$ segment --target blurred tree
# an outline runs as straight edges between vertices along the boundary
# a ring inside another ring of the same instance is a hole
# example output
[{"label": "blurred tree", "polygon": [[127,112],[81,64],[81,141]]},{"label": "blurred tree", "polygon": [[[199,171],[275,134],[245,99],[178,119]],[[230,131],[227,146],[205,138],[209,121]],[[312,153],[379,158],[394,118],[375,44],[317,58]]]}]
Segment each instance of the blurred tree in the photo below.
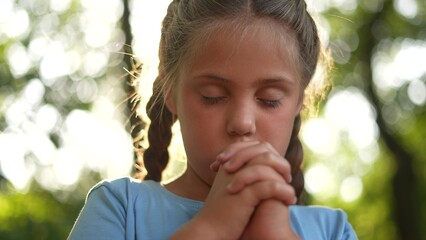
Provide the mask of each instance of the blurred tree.
[{"label": "blurred tree", "polygon": [[[122,49],[125,37],[123,32],[118,24],[123,14],[123,6],[120,0],[108,1],[38,0],[1,0],[0,5],[0,221],[0,239],[65,239],[79,213],[88,190],[105,176],[109,170],[98,166],[107,165],[109,159],[91,155],[90,148],[94,148],[82,142],[86,152],[73,152],[75,143],[71,142],[69,135],[76,134],[71,119],[85,117],[94,122],[88,125],[79,125],[83,137],[88,137],[93,146],[101,148],[108,148],[101,136],[97,136],[96,128],[105,123],[97,120],[90,112],[97,108],[105,108],[106,96],[112,101],[122,101],[125,97],[122,85],[122,75],[125,74]],[[125,118],[124,113],[117,111],[121,106],[111,107],[113,114],[109,113],[104,118],[116,118],[120,121]],[[90,162],[82,160],[84,154],[89,155]],[[125,166],[125,154],[119,157]]]},{"label": "blurred tree", "polygon": [[[375,0],[367,1],[345,1],[327,9],[323,14],[329,24],[330,38],[329,44],[336,64],[333,80],[337,89],[349,89],[355,87],[367,98],[374,112],[380,138],[380,159],[364,178],[365,186],[363,197],[355,203],[340,203],[336,204],[348,210],[360,239],[426,239],[426,230],[420,227],[426,224],[425,203],[425,180],[424,175],[426,128],[423,123],[426,115],[425,102],[425,91],[426,72],[424,63],[418,62],[426,60],[425,55],[418,59],[414,51],[425,52],[426,40],[426,3],[422,1]],[[404,59],[403,67],[411,70],[411,77],[405,70],[396,70],[396,66],[385,68],[384,65],[397,61],[397,55],[410,48],[417,49],[409,52],[413,55]],[[375,213],[371,206],[382,211],[382,213]],[[413,71],[420,74],[414,76]],[[377,214],[382,215],[377,219]]]}]

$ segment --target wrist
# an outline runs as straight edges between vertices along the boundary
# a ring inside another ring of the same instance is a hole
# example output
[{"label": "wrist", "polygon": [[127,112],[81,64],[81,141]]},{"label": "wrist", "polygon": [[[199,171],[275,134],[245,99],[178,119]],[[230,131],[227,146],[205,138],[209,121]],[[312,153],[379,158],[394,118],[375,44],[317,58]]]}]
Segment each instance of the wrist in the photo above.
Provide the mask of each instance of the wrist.
[{"label": "wrist", "polygon": [[184,225],[173,234],[174,235],[169,238],[172,240],[201,239],[208,240],[225,239],[217,234],[221,231],[218,231],[219,228],[215,228],[208,220],[197,216]]},{"label": "wrist", "polygon": [[266,200],[259,204],[247,228],[246,228],[242,239],[246,240],[255,239],[276,240],[274,239],[293,240],[298,240],[299,238],[296,234],[291,227],[289,206],[277,200],[269,199],[271,200]]}]

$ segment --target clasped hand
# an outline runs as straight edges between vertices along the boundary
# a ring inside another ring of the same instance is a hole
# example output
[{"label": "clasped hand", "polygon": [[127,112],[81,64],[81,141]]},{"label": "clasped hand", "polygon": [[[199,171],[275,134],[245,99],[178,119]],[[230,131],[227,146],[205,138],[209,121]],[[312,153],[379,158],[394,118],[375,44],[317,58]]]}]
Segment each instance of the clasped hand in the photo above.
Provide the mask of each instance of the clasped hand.
[{"label": "clasped hand", "polygon": [[234,143],[217,156],[216,161],[211,165],[211,169],[217,172],[215,179],[203,208],[197,217],[208,225],[207,229],[213,229],[212,239],[298,239],[296,235],[292,230],[290,224],[289,205],[294,204],[296,200],[294,189],[290,184],[291,180],[291,165],[268,143],[251,141]]}]

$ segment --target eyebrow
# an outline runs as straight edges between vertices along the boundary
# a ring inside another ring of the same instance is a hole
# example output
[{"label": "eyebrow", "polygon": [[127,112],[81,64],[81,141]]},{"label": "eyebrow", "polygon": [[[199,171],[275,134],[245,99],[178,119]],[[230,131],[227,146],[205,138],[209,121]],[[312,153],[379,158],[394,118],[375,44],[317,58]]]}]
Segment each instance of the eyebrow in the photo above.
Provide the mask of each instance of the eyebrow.
[{"label": "eyebrow", "polygon": [[[262,79],[259,79],[255,81],[255,85],[270,85],[278,83],[283,83],[291,85],[293,85],[297,82],[295,80],[288,78],[284,76],[276,76],[274,77],[270,77]],[[232,83],[232,81],[223,77],[213,74],[202,74],[195,77],[196,78],[204,78],[208,80],[210,80],[214,82],[220,82],[218,83],[228,84]]]},{"label": "eyebrow", "polygon": [[293,80],[286,77],[280,76],[277,77],[268,78],[264,79],[260,79],[256,81],[256,84],[261,85],[268,85],[278,83],[283,83],[293,85],[297,82]]}]

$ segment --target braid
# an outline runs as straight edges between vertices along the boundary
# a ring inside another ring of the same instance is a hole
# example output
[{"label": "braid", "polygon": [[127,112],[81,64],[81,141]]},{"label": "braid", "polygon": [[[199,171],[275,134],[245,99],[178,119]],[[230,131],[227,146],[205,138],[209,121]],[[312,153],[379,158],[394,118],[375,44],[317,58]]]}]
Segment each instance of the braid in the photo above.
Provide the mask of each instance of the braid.
[{"label": "braid", "polygon": [[144,153],[143,159],[147,174],[145,179],[150,180],[161,181],[162,173],[168,163],[169,159],[168,147],[171,141],[172,135],[171,127],[175,121],[175,119],[170,111],[164,106],[164,102],[162,90],[160,83],[161,82],[159,78],[157,78],[154,83],[153,89],[153,93],[147,104],[147,114],[151,121],[148,131],[148,138],[149,146]]},{"label": "braid", "polygon": [[[154,82],[152,95],[147,104],[146,109],[147,114],[151,121],[148,130],[148,138],[147,138],[149,145],[143,155],[143,161],[147,174],[144,179],[148,180],[161,181],[163,171],[168,164],[169,158],[168,147],[171,141],[172,135],[171,127],[176,120],[170,111],[165,107],[163,95],[164,83],[165,81],[164,76],[159,76]],[[162,57],[168,44],[167,38],[169,27],[175,16],[176,7],[179,1],[174,0],[169,5],[166,16],[163,20],[162,25],[159,53],[161,63],[166,59],[173,58],[173,56]],[[164,71],[163,62],[159,68],[160,72]]]},{"label": "braid", "polygon": [[289,162],[291,166],[291,170],[292,180],[291,184],[294,188],[298,199],[298,203],[300,204],[300,197],[303,191],[304,187],[304,178],[303,173],[301,167],[303,160],[303,148],[300,140],[298,136],[301,126],[301,118],[299,114],[295,119],[289,145],[286,153],[285,157]]},{"label": "braid", "polygon": [[[166,167],[169,161],[168,147],[171,141],[172,135],[171,127],[176,120],[170,111],[165,107],[163,95],[164,79],[157,77],[153,85],[153,92],[147,104],[146,108],[147,116],[150,118],[151,122],[148,129],[148,137],[147,139],[149,144],[148,148],[144,151],[143,158],[143,164],[147,174],[144,179],[148,180],[161,181],[163,171]],[[162,54],[166,45],[166,37],[169,26],[173,20],[174,16],[174,12],[178,1],[174,0],[169,5],[167,12],[167,14],[163,20],[162,25],[160,45],[159,51],[160,59],[162,59]],[[141,164],[137,164],[137,169],[142,170]],[[159,70],[163,68],[160,63]]]}]

